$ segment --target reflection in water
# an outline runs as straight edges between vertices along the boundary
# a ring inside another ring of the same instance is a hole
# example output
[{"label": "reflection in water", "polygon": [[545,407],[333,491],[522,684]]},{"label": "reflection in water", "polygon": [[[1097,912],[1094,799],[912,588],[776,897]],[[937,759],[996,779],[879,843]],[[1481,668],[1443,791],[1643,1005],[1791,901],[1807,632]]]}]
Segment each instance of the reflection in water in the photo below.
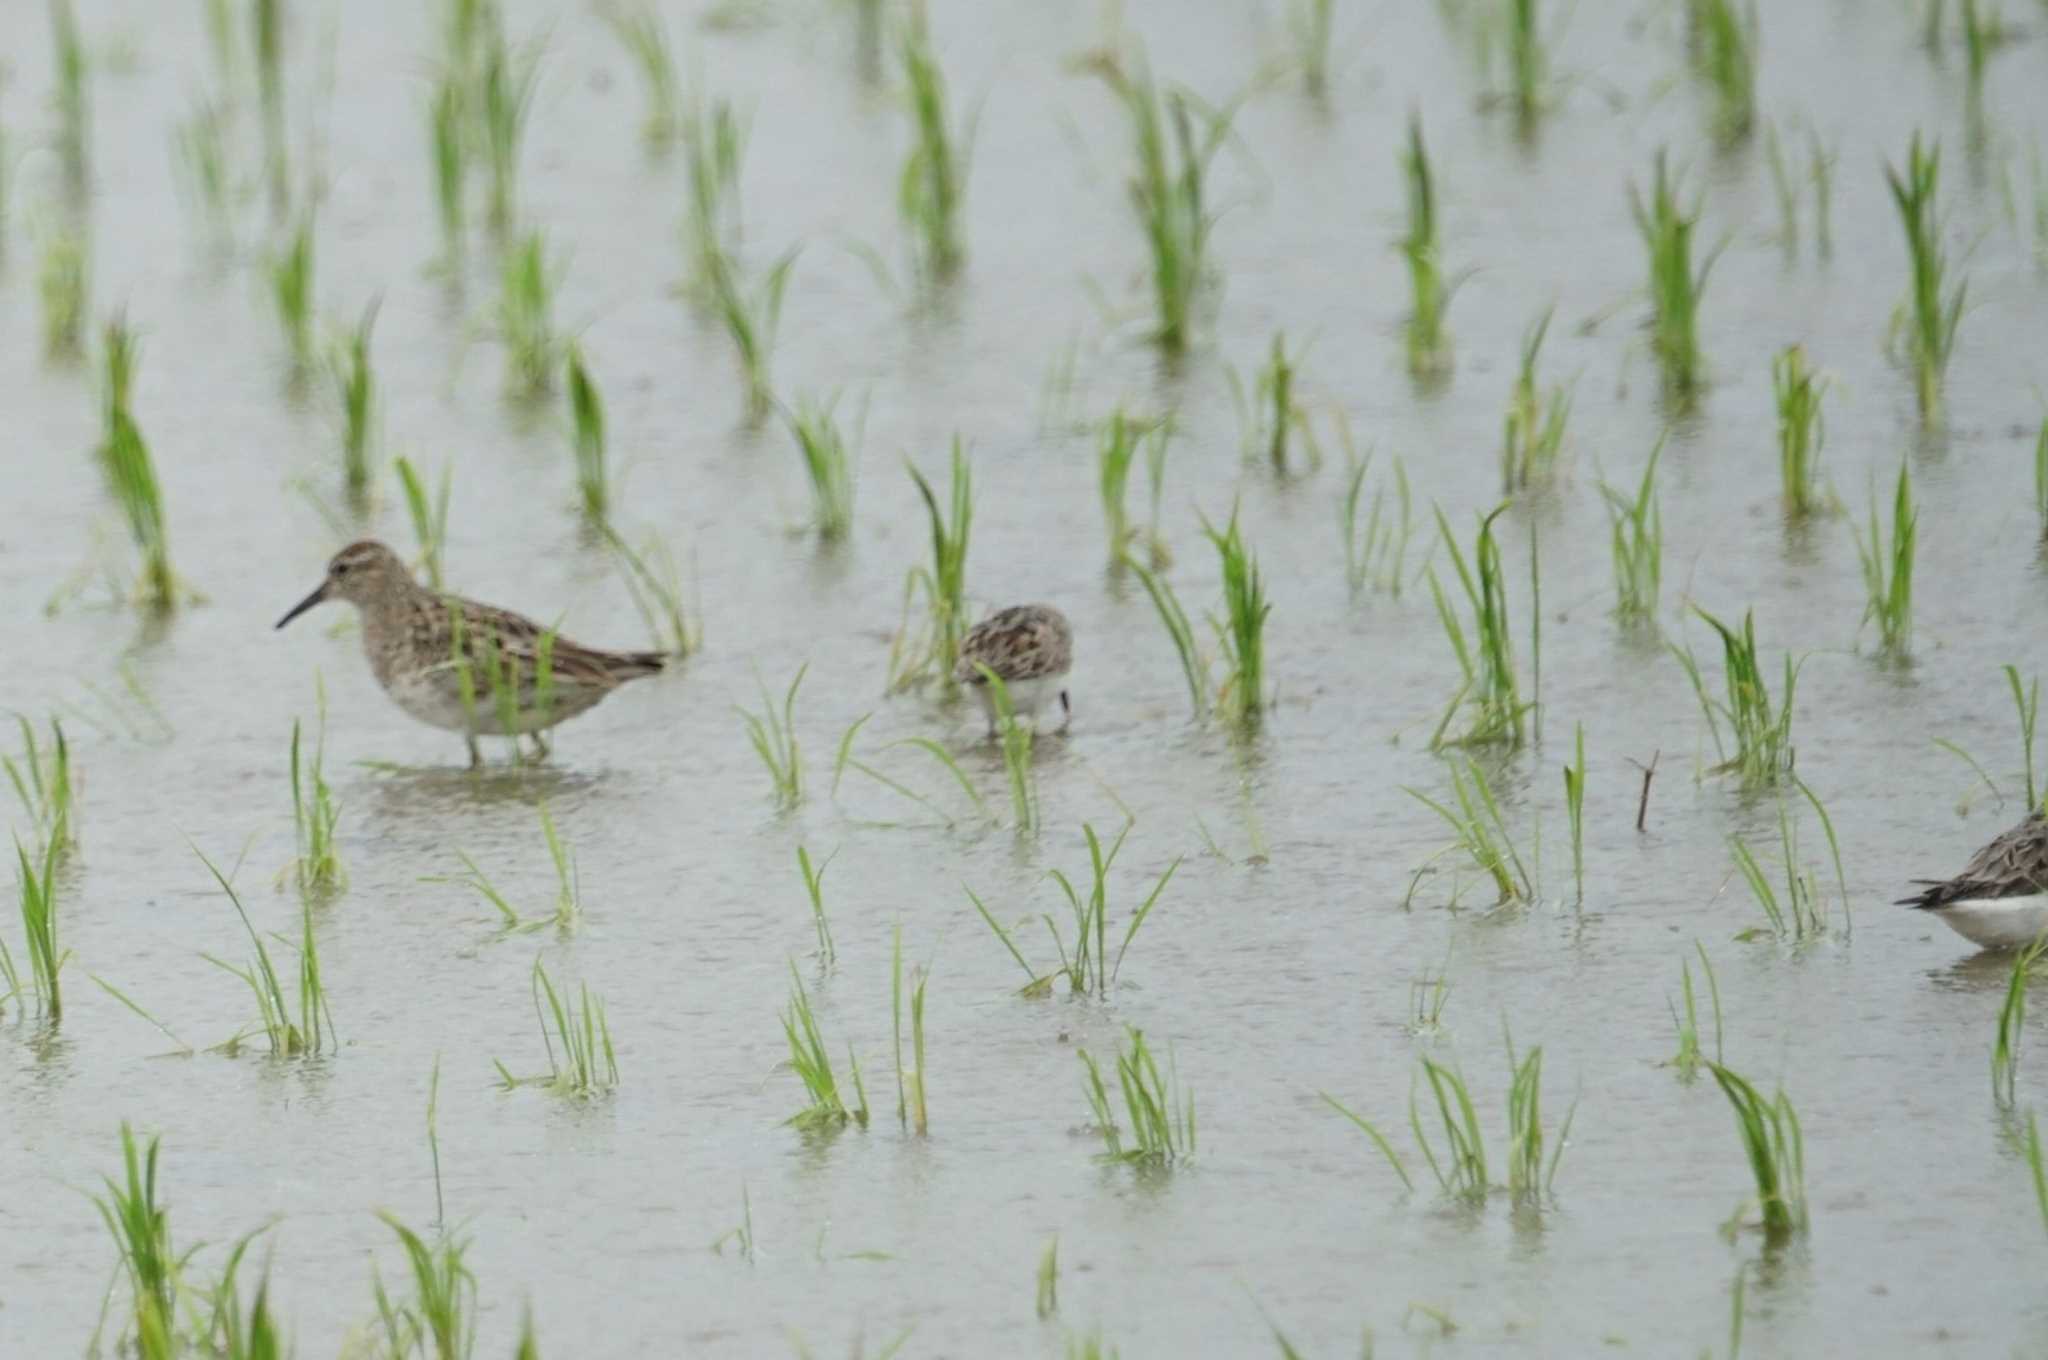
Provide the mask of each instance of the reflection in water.
[{"label": "reflection in water", "polygon": [[553,764],[488,765],[479,771],[451,763],[445,767],[373,765],[375,777],[366,782],[370,793],[367,816],[372,823],[412,824],[438,815],[543,802],[565,804],[604,785],[605,773]]}]

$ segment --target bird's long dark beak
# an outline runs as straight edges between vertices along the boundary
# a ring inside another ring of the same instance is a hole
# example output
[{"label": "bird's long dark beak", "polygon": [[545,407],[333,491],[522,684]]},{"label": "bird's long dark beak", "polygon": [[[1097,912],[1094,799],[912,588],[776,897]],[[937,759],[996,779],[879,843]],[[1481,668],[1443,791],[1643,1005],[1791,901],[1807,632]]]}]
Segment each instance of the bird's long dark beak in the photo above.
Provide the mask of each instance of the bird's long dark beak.
[{"label": "bird's long dark beak", "polygon": [[327,585],[324,581],[321,586],[316,589],[284,615],[275,625],[275,629],[281,629],[298,616],[323,602],[327,597]]}]

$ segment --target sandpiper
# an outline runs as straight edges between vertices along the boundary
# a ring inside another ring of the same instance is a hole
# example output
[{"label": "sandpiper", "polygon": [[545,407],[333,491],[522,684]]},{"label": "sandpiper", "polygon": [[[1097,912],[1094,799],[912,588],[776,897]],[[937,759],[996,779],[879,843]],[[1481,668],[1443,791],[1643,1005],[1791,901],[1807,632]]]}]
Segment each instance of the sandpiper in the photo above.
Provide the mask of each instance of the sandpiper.
[{"label": "sandpiper", "polygon": [[980,699],[993,734],[999,715],[995,696],[983,668],[1001,678],[1016,716],[1033,718],[1056,692],[1065,721],[1072,714],[1065,680],[1072,667],[1073,639],[1070,623],[1058,609],[1041,603],[1003,608],[973,627],[962,640],[953,678],[971,687]]},{"label": "sandpiper", "polygon": [[420,586],[398,555],[379,542],[360,540],[334,555],[322,584],[277,622],[277,629],[330,598],[356,604],[361,616],[364,650],[378,682],[404,712],[427,724],[464,733],[473,767],[482,764],[477,736],[531,736],[540,755],[548,751],[542,732],[593,707],[624,682],[661,671],[668,658],[660,652],[609,652],[582,646],[518,614]]},{"label": "sandpiper", "polygon": [[1947,880],[1913,880],[1925,890],[1898,903],[1931,911],[1960,934],[1987,950],[2024,948],[2048,930],[2048,821],[2038,809],[1978,851],[1959,875]]}]

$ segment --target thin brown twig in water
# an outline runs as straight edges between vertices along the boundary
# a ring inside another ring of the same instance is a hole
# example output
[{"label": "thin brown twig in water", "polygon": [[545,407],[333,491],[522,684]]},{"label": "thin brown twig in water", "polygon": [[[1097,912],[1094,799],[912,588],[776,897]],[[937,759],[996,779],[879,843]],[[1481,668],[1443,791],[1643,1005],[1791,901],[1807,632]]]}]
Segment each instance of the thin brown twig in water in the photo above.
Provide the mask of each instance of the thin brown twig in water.
[{"label": "thin brown twig in water", "polygon": [[1661,748],[1653,753],[1652,761],[1647,765],[1631,760],[1630,762],[1643,772],[1643,780],[1635,826],[1635,830],[1639,833],[1645,832],[1645,824],[1651,784],[1661,753]]}]

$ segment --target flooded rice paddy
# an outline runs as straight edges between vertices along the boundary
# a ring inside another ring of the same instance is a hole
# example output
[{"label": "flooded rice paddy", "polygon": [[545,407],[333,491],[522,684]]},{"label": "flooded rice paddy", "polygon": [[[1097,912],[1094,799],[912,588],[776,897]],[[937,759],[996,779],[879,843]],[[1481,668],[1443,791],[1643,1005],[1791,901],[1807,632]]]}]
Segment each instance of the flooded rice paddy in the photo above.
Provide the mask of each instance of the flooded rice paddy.
[{"label": "flooded rice paddy", "polygon": [[[341,491],[340,422],[325,371],[295,385],[268,262],[286,236],[268,202],[247,6],[225,4],[236,33],[225,72],[200,5],[80,3],[90,122],[82,209],[66,190],[53,96],[59,82],[39,3],[7,0],[5,253],[0,257],[0,706],[65,730],[75,784],[77,846],[57,867],[64,1013],[41,1015],[19,920],[2,924],[23,990],[0,1009],[0,1356],[64,1356],[129,1346],[136,1309],[93,1195],[121,1168],[120,1125],[161,1138],[160,1197],[186,1266],[182,1317],[217,1276],[228,1245],[270,1224],[243,1280],[267,1262],[271,1301],[302,1356],[387,1351],[372,1286],[412,1298],[398,1239],[374,1211],[467,1245],[479,1355],[511,1355],[527,1314],[548,1355],[2036,1354],[2048,1349],[2048,1233],[2020,1144],[2029,1111],[2048,1106],[2037,1012],[2008,1102],[1987,1071],[2011,965],[1891,903],[1912,876],[1945,876],[2026,809],[2014,702],[2000,668],[2048,666],[2041,648],[2042,527],[2033,505],[2048,282],[2036,222],[2042,201],[2042,15],[2008,4],[2013,39],[1973,79],[1954,15],[1931,54],[1909,5],[1763,7],[1755,125],[1716,137],[1679,3],[1542,6],[1550,71],[1523,126],[1474,54],[1496,6],[1334,5],[1331,73],[1321,100],[1303,93],[1281,5],[1131,3],[929,7],[956,112],[974,111],[963,269],[927,290],[907,266],[897,190],[911,125],[893,54],[864,78],[853,6],[791,0],[662,7],[683,85],[742,110],[737,249],[751,272],[797,246],[771,367],[781,399],[841,395],[859,493],[846,542],[809,532],[811,493],[779,418],[748,422],[731,339],[683,289],[686,156],[650,157],[643,90],[626,49],[586,6],[503,4],[514,42],[542,39],[515,203],[559,267],[555,320],[603,391],[613,525],[673,556],[702,646],[561,730],[544,764],[468,770],[460,736],[414,724],[377,690],[348,610],[270,625],[319,580],[329,555],[357,536],[417,548],[390,459],[450,469],[444,569],[454,589],[558,624],[579,642],[651,646],[618,558],[579,512],[561,395],[508,400],[497,259],[472,201],[463,265],[441,269],[427,117],[450,6],[289,3],[281,50],[291,194],[323,185],[314,222],[321,348],[374,301],[375,483],[366,506]],[[974,512],[965,597],[973,616],[1003,604],[1056,602],[1075,625],[1074,721],[1035,750],[1037,828],[1016,827],[1001,751],[936,684],[890,692],[909,574],[931,536],[906,458],[943,493],[956,434],[969,454]],[[1502,426],[1526,328],[1554,306],[1542,382],[1569,385],[1556,468],[1495,521],[1529,739],[1517,748],[1430,749],[1461,678],[1424,572],[1456,574],[1431,514],[1438,506],[1469,557],[1476,514],[1501,501]],[[1174,648],[1137,574],[1111,565],[1098,496],[1098,429],[1113,410],[1172,415],[1156,527],[1165,571],[1220,679],[1218,556],[1201,532],[1235,513],[1273,611],[1264,633],[1268,711],[1252,733],[1195,717]],[[1242,98],[1210,171],[1209,294],[1184,361],[1148,343],[1147,264],[1123,108],[1075,59],[1112,41],[1218,106]],[[297,973],[290,757],[323,692],[343,884],[310,907],[337,1046],[273,1057],[246,986],[205,956],[241,965],[253,951],[196,849],[231,877],[287,986]],[[1692,605],[1729,620],[1753,608],[1764,673],[1781,698],[1781,655],[1801,657],[1790,743],[1840,840],[1842,888],[1810,804],[1791,784],[1750,790],[1720,762],[1691,683],[1667,643],[1693,648],[1721,693],[1721,646]],[[1939,138],[1941,239],[1969,283],[1940,416],[1923,426],[1910,372],[1888,352],[1908,255],[1882,167]],[[1705,381],[1679,403],[1661,382],[1629,189],[1667,148],[1703,196],[1696,258],[1721,246],[1698,309]],[[161,615],[116,598],[136,573],[127,529],[93,457],[102,437],[99,327],[123,312],[140,345],[128,405],[147,434],[179,578],[203,598]],[[969,897],[984,902],[1037,972],[1058,960],[1040,916],[1071,916],[1051,869],[1089,888],[1083,828],[1130,824],[1108,882],[1111,950],[1158,877],[1179,864],[1102,996],[1019,995],[1023,974]],[[1105,1162],[1077,1051],[1111,1059],[1134,1025],[1194,1099],[1198,1141],[1169,1168]],[[1729,1101],[1707,1071],[1672,1067],[1689,966],[1706,1054],[1797,1105],[1809,1229],[1769,1242]],[[1435,168],[1450,370],[1411,376],[1400,154],[1418,114]],[[1414,515],[1398,593],[1348,583],[1340,523],[1348,481],[1339,416],[1375,452],[1365,499],[1405,468]],[[1789,520],[1780,493],[1771,358],[1793,342],[1828,376],[1821,479],[1842,511]],[[547,1067],[532,970],[602,996],[617,1088],[591,1098],[501,1087]],[[1880,656],[1855,537],[1910,467],[1919,527],[1914,623],[1905,660]],[[1662,598],[1654,628],[1615,618],[1606,482],[1633,492],[1661,435]],[[779,1017],[802,978],[843,1086],[857,1057],[873,1118],[833,1134],[788,1127],[807,1102]],[[1502,906],[1420,794],[1447,801],[1469,754],[1534,890]],[[1232,375],[1249,399],[1277,331],[1302,349],[1296,399],[1321,461],[1298,441],[1284,473],[1249,451]],[[1483,1130],[1491,1191],[1440,1190],[1408,1115],[1445,1155],[1423,1059],[1463,1074]],[[1541,1052],[1545,1190],[1508,1190],[1508,1032]],[[221,245],[180,161],[172,131],[211,97],[227,110],[231,244]],[[1833,156],[1830,251],[1784,240],[1764,124],[1804,179],[1813,138]],[[809,667],[794,706],[805,798],[780,809],[738,711]],[[88,257],[88,357],[46,357],[43,288],[51,240],[75,233]],[[1825,920],[1806,940],[1777,935],[1735,868],[1732,837],[1783,891],[1781,805]],[[898,1126],[891,982],[898,930],[906,984],[925,978],[922,1136]],[[581,919],[520,932],[462,881],[466,855],[523,918],[548,919],[562,892],[537,807],[559,831]],[[1561,772],[1585,741],[1582,900]],[[821,889],[836,956],[820,945],[796,852],[831,859]],[[1413,1185],[1326,1099],[1384,1131]],[[1057,1239],[1056,1306],[1036,1282]]]}]

